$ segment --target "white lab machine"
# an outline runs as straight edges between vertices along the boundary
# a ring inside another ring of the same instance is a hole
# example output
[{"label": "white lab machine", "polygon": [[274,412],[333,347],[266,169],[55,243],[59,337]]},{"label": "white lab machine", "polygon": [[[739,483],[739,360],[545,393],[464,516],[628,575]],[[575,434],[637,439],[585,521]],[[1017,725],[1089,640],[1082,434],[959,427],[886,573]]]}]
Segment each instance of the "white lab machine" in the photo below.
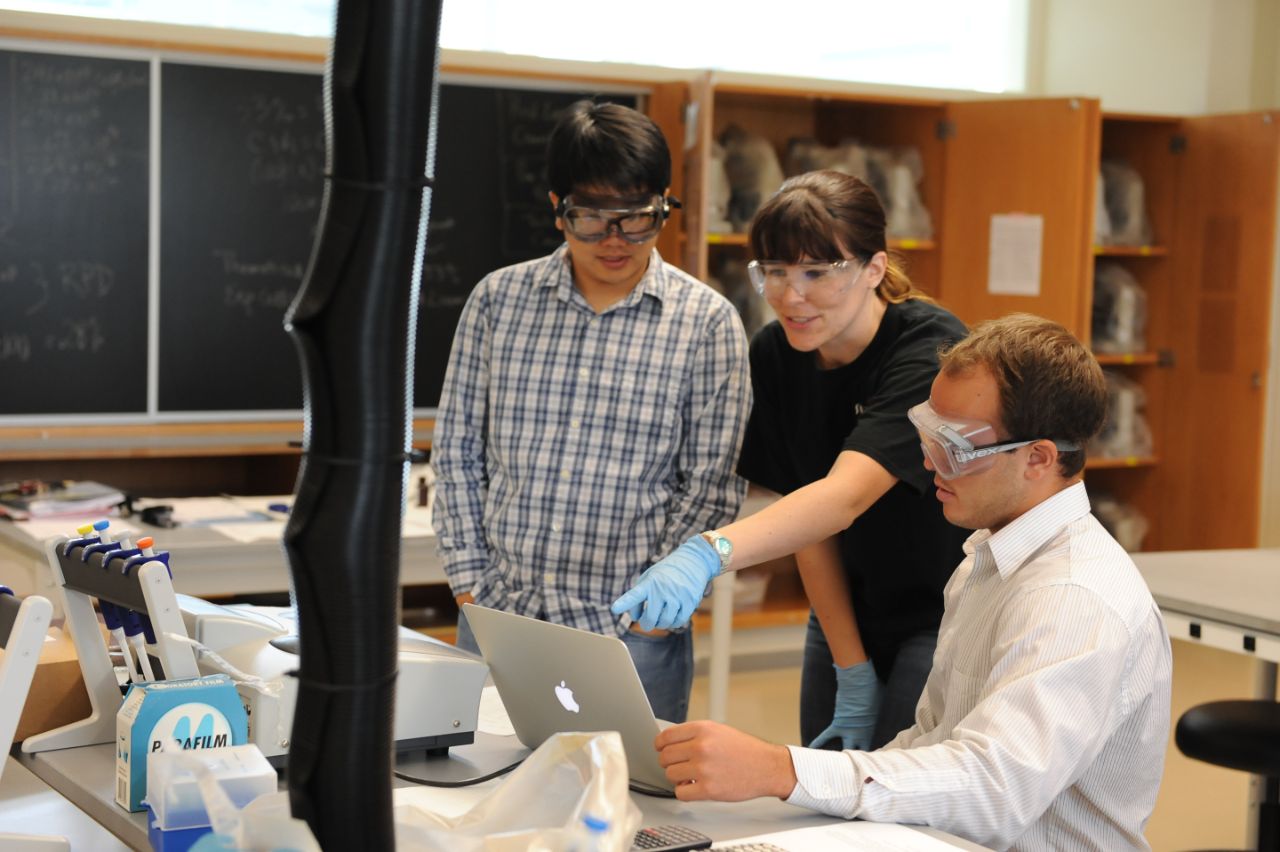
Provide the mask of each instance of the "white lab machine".
[{"label": "white lab machine", "polygon": [[[276,765],[283,764],[287,755],[297,692],[297,680],[288,674],[299,667],[296,619],[289,608],[215,604],[192,596],[177,595],[188,636],[202,647],[197,658],[201,674],[224,672],[234,677],[249,716],[249,739]],[[421,750],[439,754],[451,746],[473,743],[477,724],[480,694],[489,672],[481,658],[401,626],[396,694],[394,737],[397,752]]]}]

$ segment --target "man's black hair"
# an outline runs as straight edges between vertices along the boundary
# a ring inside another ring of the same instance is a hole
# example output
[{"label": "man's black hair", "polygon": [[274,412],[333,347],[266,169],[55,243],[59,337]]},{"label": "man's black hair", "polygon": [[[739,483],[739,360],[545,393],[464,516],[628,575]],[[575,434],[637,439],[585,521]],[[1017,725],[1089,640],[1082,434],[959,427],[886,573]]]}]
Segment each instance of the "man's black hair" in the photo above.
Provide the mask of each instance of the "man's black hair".
[{"label": "man's black hair", "polygon": [[547,145],[547,175],[551,190],[562,200],[576,189],[591,188],[662,195],[671,183],[671,160],[669,148],[658,126],[648,117],[630,108],[613,103],[581,100],[568,107],[553,129]]}]

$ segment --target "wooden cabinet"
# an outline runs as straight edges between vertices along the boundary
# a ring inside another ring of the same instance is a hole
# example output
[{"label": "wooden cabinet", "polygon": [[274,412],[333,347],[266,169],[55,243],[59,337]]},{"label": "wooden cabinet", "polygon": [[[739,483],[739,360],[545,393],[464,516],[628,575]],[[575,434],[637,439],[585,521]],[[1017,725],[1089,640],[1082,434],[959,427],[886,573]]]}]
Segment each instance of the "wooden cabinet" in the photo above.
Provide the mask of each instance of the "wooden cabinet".
[{"label": "wooden cabinet", "polygon": [[[691,149],[686,160],[685,269],[705,280],[727,258],[747,260],[746,234],[714,232],[708,225],[711,147],[731,126],[768,140],[782,163],[792,138],[811,139],[829,147],[851,139],[870,146],[915,148],[924,168],[919,190],[932,222],[932,238],[890,241],[916,285],[970,323],[1016,310],[1029,311],[1056,319],[1080,334],[1088,334],[1091,277],[1089,244],[1099,131],[1099,102],[1076,98],[973,101],[878,96],[839,90],[814,91],[723,82],[710,72],[691,84]],[[996,295],[987,290],[991,221],[996,214],[1033,214],[1043,218],[1042,270],[1039,294],[1031,296]],[[762,618],[770,624],[789,622],[807,603],[791,568],[774,565],[765,602],[757,611],[736,613],[735,624],[754,625]]]},{"label": "wooden cabinet", "polygon": [[1142,549],[1162,549],[1169,524],[1161,506],[1164,489],[1177,486],[1169,481],[1166,418],[1171,375],[1168,366],[1174,357],[1171,327],[1174,307],[1172,273],[1177,257],[1174,220],[1182,138],[1177,118],[1124,115],[1105,115],[1101,121],[1100,167],[1102,161],[1121,163],[1132,168],[1142,180],[1145,210],[1150,220],[1151,240],[1137,245],[1093,244],[1094,271],[1102,264],[1117,264],[1138,282],[1146,296],[1147,320],[1144,351],[1097,356],[1105,368],[1139,385],[1145,398],[1144,416],[1151,430],[1151,453],[1126,453],[1113,457],[1093,456],[1089,459],[1087,477],[1092,494],[1108,494],[1137,509],[1149,524]]},{"label": "wooden cabinet", "polygon": [[[648,93],[643,106],[646,113],[661,129],[668,142],[672,160],[672,180],[671,193],[683,201],[685,194],[685,176],[687,169],[685,138],[685,109],[689,101],[688,86],[685,82],[654,83]],[[665,227],[659,237],[657,247],[665,261],[681,265],[687,233],[676,225],[680,221],[677,217]]]},{"label": "wooden cabinet", "polygon": [[1277,187],[1280,146],[1275,117],[1271,112],[1189,118],[1105,115],[1102,122],[1101,157],[1125,161],[1142,176],[1153,235],[1152,245],[1120,248],[1096,247],[1097,258],[1121,264],[1138,280],[1148,297],[1147,351],[1128,359],[1104,358],[1143,388],[1155,457],[1110,467],[1090,466],[1089,483],[1135,505],[1151,522],[1143,550],[1251,547],[1258,544],[1269,317],[1274,278]]},{"label": "wooden cabinet", "polygon": [[[1089,330],[1091,273],[1089,253],[1097,153],[1099,104],[1095,99],[1058,99],[952,103],[946,108],[951,127],[945,146],[941,231],[940,301],[968,324],[1017,311],[1033,313],[1057,321],[1083,338]],[[1043,218],[1039,293],[1032,295],[993,294],[988,287],[992,216],[1015,213],[1029,214]]]},{"label": "wooden cabinet", "polygon": [[[704,279],[714,273],[725,254],[746,259],[746,235],[715,233],[707,227],[710,149],[728,128],[736,127],[769,140],[782,163],[791,139],[813,139],[828,147],[851,139],[870,146],[915,148],[924,167],[919,193],[932,218],[933,238],[890,241],[914,282],[968,322],[1022,309],[1057,319],[1078,332],[1087,331],[1089,304],[1088,232],[1091,216],[1099,114],[1097,101],[1077,98],[985,101],[967,101],[879,96],[839,91],[810,91],[721,82],[710,72],[691,85],[694,125],[689,131],[693,144],[686,163],[686,269]],[[1033,297],[991,295],[987,289],[991,216],[1025,212],[1044,217],[1041,293]]]},{"label": "wooden cabinet", "polygon": [[[919,188],[924,204],[934,218],[935,228],[942,202],[944,145],[941,136],[946,130],[946,104],[939,100],[870,97],[833,92],[816,93],[785,88],[720,82],[712,71],[694,80],[690,90],[692,104],[688,134],[692,144],[686,163],[686,228],[685,269],[704,280],[717,272],[725,258],[747,259],[746,234],[717,232],[708,227],[708,208],[712,179],[709,168],[713,142],[732,126],[768,140],[782,164],[791,139],[811,139],[828,146],[850,139],[876,146],[911,146],[918,150],[925,172]],[[894,246],[905,258],[908,272],[920,288],[935,294],[939,286],[939,251],[935,239],[899,240]],[[729,296],[737,301],[759,297],[732,291],[734,286],[726,282]]]},{"label": "wooden cabinet", "polygon": [[[1098,101],[1084,98],[970,100],[888,97],[851,92],[747,85],[706,73],[692,83],[685,171],[685,269],[705,279],[726,256],[747,260],[746,234],[714,232],[706,226],[711,145],[731,125],[766,138],[783,161],[789,140],[801,136],[831,146],[851,137],[871,146],[915,146],[925,167],[920,192],[933,220],[933,239],[894,244],[915,283],[969,323],[1021,310],[1058,320],[1087,342],[1091,336],[1095,268],[1098,262],[1118,263],[1138,280],[1146,296],[1148,321],[1143,351],[1097,355],[1104,367],[1122,374],[1142,387],[1152,440],[1151,453],[1090,459],[1087,475],[1091,491],[1108,493],[1136,507],[1149,521],[1145,550],[1250,547],[1258,543],[1268,327],[1275,258],[1278,142],[1277,123],[1271,113],[1187,118],[1102,113]],[[1123,160],[1142,176],[1153,239],[1142,245],[1094,245],[1094,216],[1101,160]],[[992,216],[1022,213],[1042,217],[1041,282],[1034,295],[995,295],[988,289]],[[804,603],[794,584],[774,581],[796,607]],[[764,610],[777,611],[779,600],[772,585]]]},{"label": "wooden cabinet", "polygon": [[[707,226],[711,142],[733,124],[768,140],[781,160],[792,137],[809,138],[830,146],[851,138],[868,145],[915,148],[924,169],[919,191],[932,220],[931,238],[893,241],[915,283],[969,323],[1015,311],[1030,311],[1059,321],[1086,340],[1090,335],[1095,263],[1119,263],[1139,281],[1148,298],[1147,344],[1143,352],[1099,356],[1099,360],[1143,386],[1154,449],[1148,456],[1090,460],[1089,485],[1135,504],[1150,520],[1147,549],[1253,546],[1257,541],[1270,306],[1274,275],[1277,189],[1277,122],[1271,113],[1190,118],[1101,113],[1099,102],[1090,98],[957,99],[948,95],[867,93],[832,81],[751,82],[760,78],[700,71],[678,80],[669,69],[644,68],[576,66],[526,59],[499,62],[477,55],[444,71],[494,80],[518,76],[557,85],[635,89],[671,144],[674,193],[686,204],[658,241],[663,256],[703,279],[724,258],[747,260],[745,233],[713,233]],[[25,450],[24,423],[0,430],[0,461],[6,476],[89,476],[178,492],[181,479],[193,489],[275,490],[294,475],[297,452],[271,437],[267,451],[236,446],[233,424],[209,424],[230,439],[201,439],[164,454],[188,460],[179,466],[130,445],[129,427],[109,425],[61,450],[55,437],[34,457]],[[1154,235],[1148,246],[1093,246],[1093,216],[1098,168],[1101,159],[1123,159],[1142,176]],[[1035,295],[993,295],[988,287],[992,216],[1022,213],[1043,218],[1041,282]],[[8,30],[5,35],[39,44],[56,35]],[[287,58],[321,62],[320,54]],[[165,434],[166,424],[145,424]],[[150,50],[142,41],[123,45]]]}]

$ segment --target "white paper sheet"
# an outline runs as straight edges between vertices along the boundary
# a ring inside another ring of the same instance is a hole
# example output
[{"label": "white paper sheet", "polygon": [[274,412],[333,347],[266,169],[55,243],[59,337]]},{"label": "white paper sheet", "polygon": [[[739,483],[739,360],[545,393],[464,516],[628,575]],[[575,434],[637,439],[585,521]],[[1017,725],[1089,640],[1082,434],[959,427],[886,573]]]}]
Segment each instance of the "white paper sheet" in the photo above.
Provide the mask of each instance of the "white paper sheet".
[{"label": "white paper sheet", "polygon": [[906,826],[858,821],[851,821],[752,836],[713,844],[712,849],[723,848],[745,843],[770,843],[789,852],[837,852],[841,850],[876,850],[880,852],[955,852],[957,847]]},{"label": "white paper sheet", "polygon": [[1027,214],[995,214],[991,218],[988,277],[988,289],[991,294],[1036,296],[1040,294],[1043,232],[1043,216]]},{"label": "white paper sheet", "polygon": [[239,496],[227,495],[223,498],[229,501],[239,510],[253,514],[260,514],[273,519],[285,520],[289,511],[282,512],[276,511],[270,507],[277,506],[292,507],[294,497],[291,493],[286,495],[264,496]]},{"label": "white paper sheet", "polygon": [[426,536],[435,535],[432,526],[432,513],[431,506],[429,503],[425,508],[414,505],[407,506],[403,522],[403,535],[407,537],[414,536]]},{"label": "white paper sheet", "polygon": [[265,521],[269,517],[266,513],[253,510],[240,505],[237,500],[223,496],[204,498],[186,498],[169,501],[159,500],[147,500],[143,505],[169,502],[173,507],[173,519],[181,525],[228,525],[232,523]]},{"label": "white paper sheet", "polygon": [[282,541],[284,530],[284,523],[280,521],[237,521],[232,523],[214,524],[208,524],[210,529],[241,543],[254,543],[266,541]]},{"label": "white paper sheet", "polygon": [[[12,522],[17,529],[22,531],[33,540],[41,542],[51,537],[58,536],[73,537],[77,526],[87,522],[84,518],[60,518],[36,519]],[[109,518],[110,524],[109,531],[113,538],[129,537],[135,540],[140,535],[136,527],[131,526],[126,522],[116,518]]]}]

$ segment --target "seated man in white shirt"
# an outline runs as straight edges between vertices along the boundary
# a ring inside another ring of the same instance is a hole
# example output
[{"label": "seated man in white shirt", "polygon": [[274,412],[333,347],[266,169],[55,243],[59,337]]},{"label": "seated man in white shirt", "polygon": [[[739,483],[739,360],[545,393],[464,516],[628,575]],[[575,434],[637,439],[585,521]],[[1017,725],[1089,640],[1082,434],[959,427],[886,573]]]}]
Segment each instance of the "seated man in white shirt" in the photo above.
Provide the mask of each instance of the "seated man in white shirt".
[{"label": "seated man in white shirt", "polygon": [[1107,394],[1102,372],[1088,351],[1065,328],[1036,317],[1016,315],[982,324],[944,355],[928,401],[911,410],[946,517],[956,525],[977,530],[965,543],[965,557],[945,589],[945,610],[930,676],[916,711],[916,722],[879,751],[823,751],[774,745],[714,722],[694,722],[666,729],[655,741],[680,799],[740,800],[769,795],[836,816],[933,826],[997,849],[1149,849],[1143,835],[1161,780],[1170,716],[1171,652],[1161,616],[1132,560],[1092,516],[1081,474],[1086,443],[1103,425]]}]

